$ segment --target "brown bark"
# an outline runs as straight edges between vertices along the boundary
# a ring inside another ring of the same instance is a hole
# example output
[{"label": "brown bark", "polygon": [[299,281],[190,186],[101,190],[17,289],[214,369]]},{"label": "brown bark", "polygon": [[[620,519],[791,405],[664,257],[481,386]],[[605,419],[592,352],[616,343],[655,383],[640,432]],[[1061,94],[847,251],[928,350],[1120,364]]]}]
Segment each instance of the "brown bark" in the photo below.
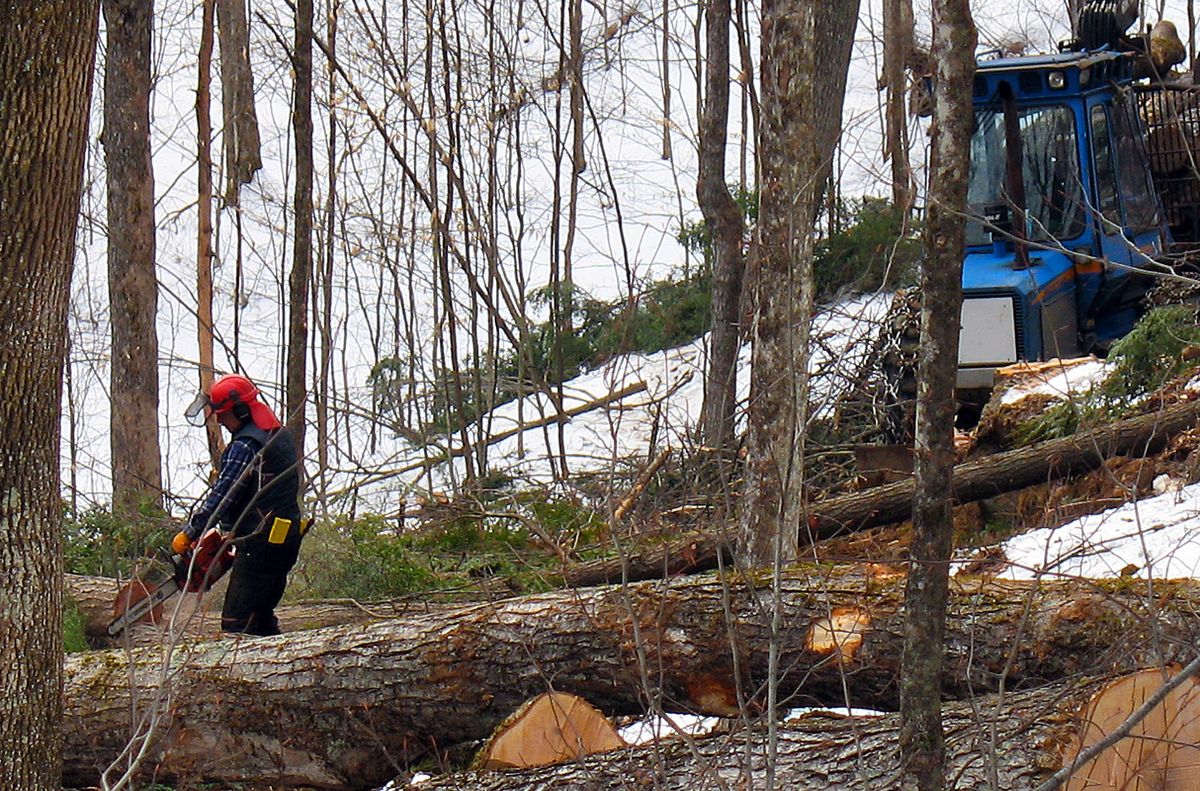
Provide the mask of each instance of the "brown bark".
[{"label": "brown bark", "polygon": [[313,226],[313,151],[312,90],[313,0],[299,0],[294,7],[295,35],[292,59],[294,78],[292,121],[295,136],[296,180],[293,196],[294,223],[292,267],[289,278],[289,314],[286,383],[286,414],[283,419],[294,435],[300,458],[304,456],[306,403],[308,396],[306,366],[308,347],[308,300],[313,268],[312,234]]},{"label": "brown bark", "polygon": [[798,524],[802,513],[803,460],[808,386],[806,359],[814,296],[812,273],[812,233],[824,186],[831,169],[831,156],[841,131],[841,111],[859,0],[812,3],[799,0],[766,0],[762,7],[762,123],[758,148],[762,170],[758,265],[754,281],[756,311],[754,319],[750,401],[747,416],[746,496],[743,500],[738,553],[750,565],[770,563],[777,554],[783,561],[795,557],[796,543],[788,526]]},{"label": "brown bark", "polygon": [[973,115],[972,93],[977,35],[967,0],[933,0],[933,51],[937,85],[931,147],[931,169],[921,283],[922,303],[914,461],[913,526],[905,604],[906,618],[901,685],[901,721],[900,744],[905,788],[939,791],[944,787],[945,749],[940,706],[944,627],[953,532],[955,390],[960,328],[961,287],[970,145]]},{"label": "brown bark", "polygon": [[107,247],[112,347],[110,377],[110,438],[114,511],[135,516],[144,505],[162,508],[161,458],[158,431],[159,384],[158,369],[156,252],[153,175],[150,144],[151,43],[153,15],[153,0],[104,0],[103,5],[107,40],[104,85],[104,124],[102,136],[107,182]]},{"label": "brown bark", "polygon": [[626,548],[616,557],[606,557],[572,565],[564,569],[564,579],[567,585],[577,587],[664,578],[711,569],[717,567],[717,552],[722,551],[726,560],[732,563],[731,543],[726,537],[709,533],[694,533],[664,544]]},{"label": "brown bark", "polygon": [[886,89],[885,106],[885,155],[890,161],[893,203],[905,218],[913,206],[915,194],[909,156],[906,68],[913,48],[914,20],[911,0],[886,0],[883,5],[883,73],[881,82]]},{"label": "brown bark", "polygon": [[[682,791],[698,788],[766,788],[767,729],[757,726],[689,741],[677,738],[592,756],[569,764],[506,772],[464,772],[434,778],[419,786],[430,791],[470,788],[474,791],[517,791],[585,788],[591,791],[624,791],[633,787]],[[1060,684],[1033,691],[1008,694],[1001,702],[994,696],[982,696],[974,702],[948,704],[945,723],[957,734],[947,745],[947,771],[959,789],[1031,789],[1048,777],[1060,760],[1058,746],[1074,732],[1073,716],[1091,686],[1079,690]],[[874,791],[899,787],[897,714],[871,718],[851,718],[815,712],[779,727],[774,787],[810,791]]]},{"label": "brown bark", "polygon": [[[198,78],[196,95],[198,220],[197,233],[197,333],[199,355],[199,384],[202,391],[207,392],[215,377],[213,312],[213,239],[212,207],[213,197],[212,174],[210,99],[211,65],[213,42],[214,0],[202,0],[202,15],[198,61]],[[214,469],[218,468],[223,445],[216,419],[210,417],[205,426],[210,461]]]},{"label": "brown bark", "polygon": [[249,35],[245,0],[217,0],[216,13],[219,31],[222,95],[225,143],[226,181],[225,202],[232,206],[238,205],[240,187],[251,182],[255,173],[262,168],[259,132],[254,101],[253,76],[249,56]]},{"label": "brown bark", "polygon": [[697,199],[711,238],[712,320],[703,404],[700,423],[706,445],[732,454],[735,442],[736,381],[737,359],[741,343],[740,308],[743,269],[742,246],[745,231],[741,213],[726,184],[726,144],[728,132],[730,21],[730,0],[708,0],[705,6],[706,46],[704,103],[699,125]]},{"label": "brown bark", "polygon": [[90,0],[0,3],[0,199],[0,500],[0,685],[0,787],[22,791],[59,787],[61,760],[62,621],[60,459],[60,409],[67,338],[67,319],[97,36],[99,6]]},{"label": "brown bark", "polygon": [[613,520],[620,521],[627,515],[653,479],[658,470],[666,463],[673,451],[670,447],[667,447],[646,466],[639,475],[630,490],[620,501],[613,511]]},{"label": "brown bark", "polygon": [[[197,644],[178,659],[160,737],[145,768],[164,778],[344,787],[386,781],[389,759],[402,764],[449,745],[483,738],[523,702],[549,689],[577,694],[608,715],[641,713],[647,691],[670,708],[731,716],[738,712],[736,689],[759,690],[766,677],[772,617],[761,608],[761,593],[733,580],[726,595],[717,579],[558,592],[456,609],[435,620],[426,615],[297,633],[279,638]],[[1158,585],[1152,608],[1127,586],[993,584],[964,579],[953,584],[946,639],[945,693],[958,699],[998,689],[1002,677],[1010,690],[1078,675],[1127,670],[1184,658],[1200,633],[1200,587],[1190,582]],[[890,709],[897,704],[904,579],[851,570],[814,568],[789,571],[782,579],[783,628],[779,633],[780,696],[787,706],[824,705],[851,705]],[[87,783],[120,750],[128,725],[131,673],[140,710],[153,699],[160,667],[158,653],[137,653],[97,652],[68,659],[66,783]],[[640,676],[635,621],[646,663],[646,678]],[[731,638],[736,646],[740,678],[734,678]],[[733,621],[723,617],[726,597]]]}]

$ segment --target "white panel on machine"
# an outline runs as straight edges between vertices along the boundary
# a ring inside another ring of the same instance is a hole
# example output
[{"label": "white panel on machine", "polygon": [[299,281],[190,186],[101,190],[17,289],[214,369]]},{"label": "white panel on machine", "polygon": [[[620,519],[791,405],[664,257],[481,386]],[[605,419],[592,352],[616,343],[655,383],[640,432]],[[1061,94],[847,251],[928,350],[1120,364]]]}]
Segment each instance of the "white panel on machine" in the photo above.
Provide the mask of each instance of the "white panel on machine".
[{"label": "white panel on machine", "polygon": [[964,299],[962,304],[959,361],[960,365],[1005,365],[1017,361],[1016,332],[1012,297],[981,297]]}]

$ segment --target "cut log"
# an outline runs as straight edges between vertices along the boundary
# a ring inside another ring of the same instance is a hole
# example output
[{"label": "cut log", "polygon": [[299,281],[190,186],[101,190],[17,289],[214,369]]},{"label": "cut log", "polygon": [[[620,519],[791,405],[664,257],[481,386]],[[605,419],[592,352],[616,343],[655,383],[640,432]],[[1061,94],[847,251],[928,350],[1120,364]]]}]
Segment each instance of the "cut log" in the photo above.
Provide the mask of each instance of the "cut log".
[{"label": "cut log", "polygon": [[[419,785],[423,791],[442,791],[469,788],[475,791],[544,791],[585,788],[589,791],[624,791],[631,788],[652,788],[679,791],[698,788],[766,788],[767,730],[757,723],[753,728],[687,741],[675,739],[594,756],[569,764],[508,772],[465,772],[436,777]],[[1059,745],[1071,737],[1074,726],[1072,716],[1093,685],[1077,690],[1060,683],[1036,690],[1007,694],[1001,702],[994,696],[983,696],[970,703],[947,703],[942,714],[947,735],[947,789],[1031,789],[1049,777],[1061,762]],[[774,787],[807,791],[876,791],[899,788],[898,715],[853,718],[815,712],[783,724],[779,727]]]},{"label": "cut log", "polygon": [[[1106,460],[1121,455],[1144,456],[1163,448],[1171,437],[1194,427],[1200,416],[1200,401],[1190,401],[1156,412],[1116,422],[1106,427],[957,465],[954,470],[955,502],[961,505],[1099,468]],[[709,570],[717,565],[717,552],[730,552],[726,537],[713,534],[695,534],[667,544],[645,548],[623,558],[603,558],[566,571],[568,584],[583,585],[622,580],[645,580],[675,574]],[[800,543],[813,542],[909,519],[916,483],[912,478],[812,503],[808,525],[800,527]]]},{"label": "cut log", "polygon": [[553,692],[540,695],[524,704],[499,726],[479,753],[473,764],[481,770],[524,768],[554,764],[624,747],[625,743],[609,720],[597,709],[578,696],[560,692]]},{"label": "cut log", "polygon": [[[580,695],[609,716],[640,713],[649,694],[672,710],[732,716],[743,699],[755,707],[768,670],[771,615],[766,594],[742,581],[695,577],[672,582],[564,591],[460,608],[436,617],[422,616],[303,632],[272,638],[205,642],[177,652],[170,665],[170,698],[161,702],[162,720],[146,768],[159,778],[360,788],[387,780],[390,765],[405,765],[439,748],[481,739],[522,702],[549,689]],[[1151,607],[1142,600],[1143,586],[1116,582],[1110,591],[1088,584],[992,583],[955,578],[947,625],[944,689],[947,697],[966,697],[998,688],[1002,677],[1010,690],[1082,673],[1122,672],[1164,661],[1183,661],[1200,636],[1200,585],[1189,582],[1157,583]],[[847,704],[883,709],[896,707],[899,683],[904,576],[815,566],[788,571],[782,582],[779,694],[786,706]],[[129,654],[113,651],[73,655],[66,664],[64,778],[68,785],[94,785],[99,769],[113,760],[128,739],[131,708],[142,712],[160,694],[163,660],[150,650]]]},{"label": "cut log", "polygon": [[[1158,791],[1192,791],[1200,787],[1200,685],[1193,677],[1175,688],[1118,742],[1076,770],[1065,787],[1068,791],[1120,791],[1124,789],[1154,789]],[[1111,734],[1164,683],[1164,673],[1159,670],[1146,670],[1117,679],[1096,692],[1081,715],[1082,727],[1065,750],[1063,764],[1068,764],[1082,751]]]}]

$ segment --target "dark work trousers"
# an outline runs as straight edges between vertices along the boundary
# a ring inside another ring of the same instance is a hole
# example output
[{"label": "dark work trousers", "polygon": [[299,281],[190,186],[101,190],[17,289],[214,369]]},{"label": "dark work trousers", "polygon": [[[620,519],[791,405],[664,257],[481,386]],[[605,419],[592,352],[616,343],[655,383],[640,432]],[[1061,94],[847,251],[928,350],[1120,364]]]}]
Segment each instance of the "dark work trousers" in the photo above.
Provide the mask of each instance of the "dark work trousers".
[{"label": "dark work trousers", "polygon": [[282,545],[270,546],[253,538],[237,550],[222,611],[222,631],[262,636],[275,635],[281,633],[274,611],[284,593],[288,575],[297,558],[300,544],[300,529],[295,523],[286,542]]}]

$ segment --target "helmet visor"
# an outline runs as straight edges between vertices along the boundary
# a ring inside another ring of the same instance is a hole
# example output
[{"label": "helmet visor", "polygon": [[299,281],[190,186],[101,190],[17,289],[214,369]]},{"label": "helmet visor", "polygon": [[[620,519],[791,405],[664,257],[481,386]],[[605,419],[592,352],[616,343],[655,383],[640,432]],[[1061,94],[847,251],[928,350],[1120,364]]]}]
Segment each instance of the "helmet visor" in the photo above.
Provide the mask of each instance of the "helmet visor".
[{"label": "helmet visor", "polygon": [[201,427],[205,425],[207,420],[212,413],[211,403],[207,394],[200,392],[186,410],[185,416],[190,425]]}]

